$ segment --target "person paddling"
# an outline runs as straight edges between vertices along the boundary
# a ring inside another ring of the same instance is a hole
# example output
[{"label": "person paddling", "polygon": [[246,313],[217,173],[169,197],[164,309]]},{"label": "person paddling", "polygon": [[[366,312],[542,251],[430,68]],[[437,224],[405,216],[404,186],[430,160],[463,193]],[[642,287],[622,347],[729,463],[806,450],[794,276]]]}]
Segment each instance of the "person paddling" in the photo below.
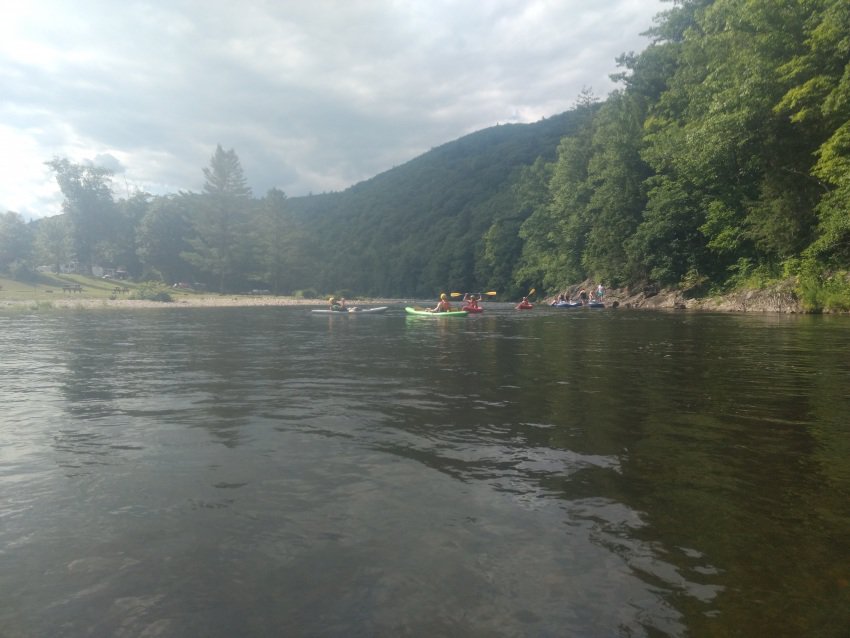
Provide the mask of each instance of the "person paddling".
[{"label": "person paddling", "polygon": [[452,307],[445,293],[441,293],[439,302],[438,302],[436,307],[432,309],[428,309],[429,312],[448,312],[452,311]]},{"label": "person paddling", "polygon": [[348,310],[345,306],[345,299],[338,300],[333,296],[329,298],[329,310],[336,312],[347,312]]}]

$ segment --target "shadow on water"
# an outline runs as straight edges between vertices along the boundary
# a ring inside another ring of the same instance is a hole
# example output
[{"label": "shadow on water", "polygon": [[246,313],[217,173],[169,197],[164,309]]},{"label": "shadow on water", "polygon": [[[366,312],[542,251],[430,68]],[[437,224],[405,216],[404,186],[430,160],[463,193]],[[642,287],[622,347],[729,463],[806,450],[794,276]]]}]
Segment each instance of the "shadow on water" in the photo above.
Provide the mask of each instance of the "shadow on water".
[{"label": "shadow on water", "polygon": [[0,621],[24,635],[62,624],[69,635],[106,634],[302,635],[841,636],[850,622],[850,563],[845,546],[850,535],[847,322],[837,318],[554,311],[543,307],[527,314],[490,303],[482,315],[456,320],[404,317],[399,309],[368,317],[313,316],[297,308],[152,311],[132,313],[68,313],[4,326],[2,370],[13,382],[0,391],[0,405],[11,418],[0,433],[9,504],[0,511],[4,589],[16,591],[0,610]]}]

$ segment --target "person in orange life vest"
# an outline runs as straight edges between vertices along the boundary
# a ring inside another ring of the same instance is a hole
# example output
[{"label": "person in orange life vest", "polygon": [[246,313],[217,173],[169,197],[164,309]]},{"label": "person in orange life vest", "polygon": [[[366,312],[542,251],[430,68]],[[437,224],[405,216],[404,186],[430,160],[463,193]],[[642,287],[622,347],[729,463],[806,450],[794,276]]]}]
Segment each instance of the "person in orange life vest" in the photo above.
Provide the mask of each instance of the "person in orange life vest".
[{"label": "person in orange life vest", "polygon": [[431,312],[448,312],[452,311],[452,307],[450,303],[446,294],[442,293],[436,307],[428,310]]}]

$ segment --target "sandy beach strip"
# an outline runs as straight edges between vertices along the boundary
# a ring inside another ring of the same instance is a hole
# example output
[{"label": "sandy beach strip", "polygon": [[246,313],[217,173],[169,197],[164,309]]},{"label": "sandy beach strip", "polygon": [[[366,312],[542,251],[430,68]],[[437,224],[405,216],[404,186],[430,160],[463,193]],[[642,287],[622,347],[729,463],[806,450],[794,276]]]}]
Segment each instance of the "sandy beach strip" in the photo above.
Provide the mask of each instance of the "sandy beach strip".
[{"label": "sandy beach strip", "polygon": [[[21,298],[4,299],[0,296],[0,309],[42,308],[71,309],[95,309],[112,308],[116,309],[181,308],[258,307],[285,306],[323,307],[328,304],[325,300],[266,295],[184,295],[174,297],[173,301],[167,302],[133,299],[109,299],[105,298],[64,296],[47,299]],[[358,300],[348,301],[349,306],[362,306],[393,305],[404,302],[397,300]]]}]

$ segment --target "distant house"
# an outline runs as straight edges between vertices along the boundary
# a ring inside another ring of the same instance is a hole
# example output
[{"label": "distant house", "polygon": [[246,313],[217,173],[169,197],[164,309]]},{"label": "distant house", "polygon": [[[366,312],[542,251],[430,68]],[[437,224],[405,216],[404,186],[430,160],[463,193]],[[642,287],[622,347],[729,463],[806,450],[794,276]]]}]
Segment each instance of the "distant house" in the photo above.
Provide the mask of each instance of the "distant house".
[{"label": "distant house", "polygon": [[99,266],[92,266],[92,276],[100,278],[124,280],[128,278],[128,274],[126,270]]}]

